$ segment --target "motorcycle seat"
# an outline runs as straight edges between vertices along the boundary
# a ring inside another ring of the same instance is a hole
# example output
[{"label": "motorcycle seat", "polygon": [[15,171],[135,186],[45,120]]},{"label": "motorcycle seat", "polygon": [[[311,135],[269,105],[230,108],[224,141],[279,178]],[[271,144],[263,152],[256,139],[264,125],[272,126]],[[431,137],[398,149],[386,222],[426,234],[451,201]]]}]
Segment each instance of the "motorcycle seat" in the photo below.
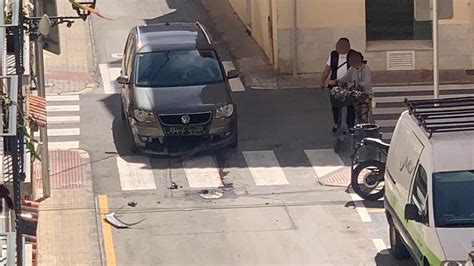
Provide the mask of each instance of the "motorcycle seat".
[{"label": "motorcycle seat", "polygon": [[390,146],[390,144],[385,142],[380,139],[376,138],[365,138],[361,140],[364,145],[373,145],[379,148],[384,150],[388,150]]}]

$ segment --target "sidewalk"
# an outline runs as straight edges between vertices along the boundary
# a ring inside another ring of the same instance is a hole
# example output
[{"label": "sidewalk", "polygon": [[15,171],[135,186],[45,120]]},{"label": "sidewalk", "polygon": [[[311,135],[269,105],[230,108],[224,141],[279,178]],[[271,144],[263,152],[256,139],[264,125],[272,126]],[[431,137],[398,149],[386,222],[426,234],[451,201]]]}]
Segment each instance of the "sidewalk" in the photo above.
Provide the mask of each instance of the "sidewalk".
[{"label": "sidewalk", "polygon": [[[39,203],[39,209],[37,233],[37,257],[38,265],[102,265],[99,231],[95,203],[95,198],[93,193],[90,160],[87,152],[79,150],[49,150],[50,172],[51,197]],[[61,55],[55,55],[44,51],[46,83],[46,94],[74,94],[93,89],[95,85],[95,71],[94,54],[89,21],[76,20],[72,27],[68,28],[64,25],[59,25],[61,46]],[[77,15],[68,1],[58,1],[58,13],[65,16],[73,16]],[[41,188],[41,168],[35,165],[33,177],[37,181],[36,186]]]},{"label": "sidewalk", "polygon": [[[76,20],[70,28],[67,28],[65,24],[59,25],[61,49],[61,53],[59,56],[46,51],[44,53],[46,84],[46,94],[52,94],[76,93],[87,89],[94,88],[95,84],[94,78],[95,68],[94,57],[89,20],[85,21],[80,20]],[[77,16],[76,12],[71,7],[69,1],[57,1],[58,13],[64,16]]]},{"label": "sidewalk", "polygon": [[[263,51],[254,39],[249,35],[246,27],[236,14],[228,0],[221,1],[209,0],[201,0],[202,4],[206,9],[213,22],[215,27],[222,37],[237,67],[241,73],[246,87],[256,89],[280,89],[303,88],[319,88],[319,74],[302,74],[294,77],[290,74],[278,74],[273,68]],[[423,85],[432,84],[432,71],[395,71],[389,72],[382,71],[378,72],[372,72],[372,81],[375,86],[414,85]],[[462,70],[450,70],[446,71],[440,71],[440,84],[474,84],[474,75],[468,75]]]},{"label": "sidewalk", "polygon": [[[96,210],[92,186],[90,162],[87,152],[78,150],[62,151],[50,151],[50,176],[52,193],[51,197],[40,203],[39,210],[39,217],[37,233],[38,239],[38,265],[92,265],[102,265]],[[37,168],[34,175],[37,181],[37,187],[42,187],[40,166]]]}]

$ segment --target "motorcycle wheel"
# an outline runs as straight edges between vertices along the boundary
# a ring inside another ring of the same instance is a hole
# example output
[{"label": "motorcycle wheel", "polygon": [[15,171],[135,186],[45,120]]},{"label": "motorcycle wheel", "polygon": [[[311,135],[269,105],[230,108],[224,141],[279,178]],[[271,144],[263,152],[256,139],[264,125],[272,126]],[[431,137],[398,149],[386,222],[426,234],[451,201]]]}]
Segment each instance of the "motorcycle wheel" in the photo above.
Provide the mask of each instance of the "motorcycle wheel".
[{"label": "motorcycle wheel", "polygon": [[379,161],[375,160],[368,160],[364,161],[357,165],[352,174],[351,181],[351,185],[355,193],[365,200],[375,201],[383,197],[384,193],[384,179],[385,165]]}]

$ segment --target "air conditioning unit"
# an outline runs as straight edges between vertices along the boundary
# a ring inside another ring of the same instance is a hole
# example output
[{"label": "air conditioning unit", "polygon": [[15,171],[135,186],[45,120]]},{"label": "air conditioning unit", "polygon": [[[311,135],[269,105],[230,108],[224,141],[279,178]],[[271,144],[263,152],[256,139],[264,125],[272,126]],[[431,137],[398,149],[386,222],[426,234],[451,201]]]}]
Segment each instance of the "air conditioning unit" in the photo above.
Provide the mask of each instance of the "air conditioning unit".
[{"label": "air conditioning unit", "polygon": [[404,70],[415,70],[415,51],[387,51],[386,53],[387,61],[386,59],[387,65],[387,71]]}]

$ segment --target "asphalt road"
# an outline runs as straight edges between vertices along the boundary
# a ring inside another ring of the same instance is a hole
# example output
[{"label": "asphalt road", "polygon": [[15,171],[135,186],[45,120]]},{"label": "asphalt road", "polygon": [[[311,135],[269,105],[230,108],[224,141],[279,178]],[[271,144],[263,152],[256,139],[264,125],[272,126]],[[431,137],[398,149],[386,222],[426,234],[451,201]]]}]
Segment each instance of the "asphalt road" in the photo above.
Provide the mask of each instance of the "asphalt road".
[{"label": "asphalt road", "polygon": [[[198,1],[144,0],[119,1],[100,0],[97,7],[112,20],[92,19],[99,77],[104,86],[88,94],[81,95],[81,148],[90,153],[95,194],[106,197],[109,211],[116,211],[120,218],[125,222],[143,221],[129,229],[111,228],[112,235],[104,237],[104,246],[108,260],[116,259],[117,265],[304,265],[406,265],[408,262],[396,262],[387,251],[387,226],[381,204],[367,208],[359,201],[356,210],[354,200],[342,188],[321,186],[316,180],[324,174],[342,166],[342,161],[347,162],[347,156],[338,156],[331,153],[332,142],[329,104],[325,92],[313,90],[277,90],[267,91],[249,90],[233,93],[239,112],[239,148],[235,150],[211,151],[192,158],[161,158],[138,155],[129,153],[129,138],[126,127],[120,117],[120,95],[116,93],[110,73],[116,73],[125,40],[130,29],[137,24],[172,21],[200,21],[213,31],[212,22]],[[205,188],[217,186],[221,188],[208,190],[210,197],[216,191],[223,194],[219,199],[202,199]],[[231,60],[222,45],[218,50],[224,60]]]}]

